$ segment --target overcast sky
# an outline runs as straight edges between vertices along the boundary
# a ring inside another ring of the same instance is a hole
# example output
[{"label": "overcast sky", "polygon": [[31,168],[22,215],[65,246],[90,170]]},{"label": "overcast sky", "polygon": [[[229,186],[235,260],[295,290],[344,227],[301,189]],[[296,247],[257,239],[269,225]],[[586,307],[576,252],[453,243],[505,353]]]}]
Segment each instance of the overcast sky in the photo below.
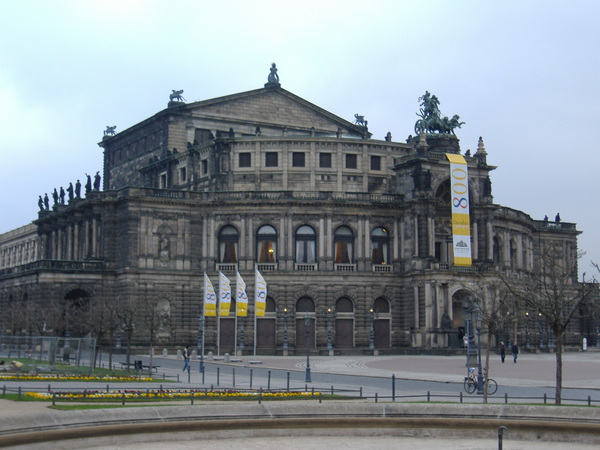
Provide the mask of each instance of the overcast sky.
[{"label": "overcast sky", "polygon": [[275,61],[283,88],[351,122],[357,112],[364,116],[375,139],[382,139],[389,130],[394,140],[403,142],[413,130],[419,108],[418,99],[427,90],[439,98],[442,115],[459,115],[466,124],[457,133],[463,151],[476,149],[479,135],[484,139],[489,164],[499,167],[492,174],[494,202],[523,211],[535,219],[560,214],[564,222],[575,222],[582,233],[578,245],[586,254],[580,263],[580,272],[595,273],[589,261],[600,261],[598,188],[600,175],[599,123],[600,1],[563,1],[543,0],[493,1],[316,0],[291,1],[109,0],[0,0],[0,234],[28,223],[37,218],[37,197],[102,169],[102,150],[97,145],[107,124],[123,130],[167,107],[170,90],[181,88],[188,103],[263,87],[271,64]]}]

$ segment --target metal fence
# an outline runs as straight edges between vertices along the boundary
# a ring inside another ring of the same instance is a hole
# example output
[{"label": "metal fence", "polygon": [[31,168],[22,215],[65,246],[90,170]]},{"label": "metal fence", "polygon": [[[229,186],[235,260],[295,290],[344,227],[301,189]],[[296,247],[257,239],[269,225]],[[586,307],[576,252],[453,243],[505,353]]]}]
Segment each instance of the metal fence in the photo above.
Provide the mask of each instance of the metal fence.
[{"label": "metal fence", "polygon": [[5,366],[11,365],[11,358],[21,363],[20,372],[35,372],[39,370],[60,370],[61,367],[68,366],[69,371],[78,371],[93,372],[96,349],[96,338],[83,338],[36,336],[0,336],[0,358],[7,358],[3,362]]}]

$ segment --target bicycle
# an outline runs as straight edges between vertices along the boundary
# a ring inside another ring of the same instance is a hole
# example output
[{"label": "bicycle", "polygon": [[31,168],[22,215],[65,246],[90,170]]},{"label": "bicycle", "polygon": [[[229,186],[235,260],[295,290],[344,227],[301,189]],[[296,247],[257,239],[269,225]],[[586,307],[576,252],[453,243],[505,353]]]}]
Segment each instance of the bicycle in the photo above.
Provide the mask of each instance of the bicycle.
[{"label": "bicycle", "polygon": [[[464,388],[467,393],[472,394],[476,392],[478,383],[477,374],[476,376],[474,372],[474,368],[469,368],[469,372],[467,377],[465,377],[464,384]],[[498,387],[497,382],[493,379],[489,378],[487,379],[488,387],[488,395],[493,395],[497,391]],[[484,378],[483,382],[485,383],[486,379]]]}]

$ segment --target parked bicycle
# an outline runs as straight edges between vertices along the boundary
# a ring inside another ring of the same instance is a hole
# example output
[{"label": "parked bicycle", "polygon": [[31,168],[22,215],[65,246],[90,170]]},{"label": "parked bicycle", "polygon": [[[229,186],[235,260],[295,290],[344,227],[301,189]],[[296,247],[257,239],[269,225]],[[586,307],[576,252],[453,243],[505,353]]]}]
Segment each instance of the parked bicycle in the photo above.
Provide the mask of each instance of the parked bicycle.
[{"label": "parked bicycle", "polygon": [[[477,391],[478,380],[478,376],[475,372],[475,368],[468,368],[468,377],[465,377],[464,384],[464,388],[467,393],[472,394]],[[489,378],[487,379],[488,387],[488,394],[493,395],[497,391],[498,387],[497,382],[493,379]],[[485,376],[483,381],[485,384]]]}]

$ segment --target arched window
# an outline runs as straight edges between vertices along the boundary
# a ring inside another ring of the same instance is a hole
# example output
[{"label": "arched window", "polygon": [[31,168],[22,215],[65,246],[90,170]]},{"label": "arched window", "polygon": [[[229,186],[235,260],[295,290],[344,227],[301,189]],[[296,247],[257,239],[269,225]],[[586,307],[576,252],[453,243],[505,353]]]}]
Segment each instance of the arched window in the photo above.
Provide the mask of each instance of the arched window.
[{"label": "arched window", "polygon": [[390,311],[389,301],[384,298],[377,298],[374,303],[373,306],[373,312],[376,313],[389,313]]},{"label": "arched window", "polygon": [[263,225],[257,232],[257,262],[262,263],[275,263],[277,259],[277,233],[274,227],[267,225]]},{"label": "arched window", "polygon": [[345,297],[344,297],[337,299],[335,308],[337,313],[350,313],[354,312],[354,306],[352,302],[349,298]]},{"label": "arched window", "polygon": [[296,306],[296,312],[300,313],[301,312],[314,312],[315,310],[315,306],[314,302],[311,298],[307,297],[302,297],[297,301]]},{"label": "arched window", "polygon": [[386,229],[382,227],[378,227],[373,230],[371,237],[371,242],[372,264],[389,264],[389,238],[388,233]]},{"label": "arched window", "polygon": [[501,244],[498,238],[494,236],[493,241],[493,260],[495,264],[501,264],[502,259],[501,256]]},{"label": "arched window", "polygon": [[219,237],[219,259],[221,263],[237,263],[238,253],[238,243],[239,235],[237,229],[231,225],[227,225],[220,230]]},{"label": "arched window", "polygon": [[518,266],[517,257],[517,246],[515,242],[511,239],[509,242],[510,262],[512,266],[515,270]]},{"label": "arched window", "polygon": [[295,262],[298,264],[314,264],[316,261],[316,234],[313,228],[307,225],[301,225],[296,231],[296,251]]},{"label": "arched window", "polygon": [[334,235],[335,263],[340,264],[351,264],[354,262],[353,257],[353,251],[354,235],[351,229],[346,226],[341,226],[336,229]]}]

